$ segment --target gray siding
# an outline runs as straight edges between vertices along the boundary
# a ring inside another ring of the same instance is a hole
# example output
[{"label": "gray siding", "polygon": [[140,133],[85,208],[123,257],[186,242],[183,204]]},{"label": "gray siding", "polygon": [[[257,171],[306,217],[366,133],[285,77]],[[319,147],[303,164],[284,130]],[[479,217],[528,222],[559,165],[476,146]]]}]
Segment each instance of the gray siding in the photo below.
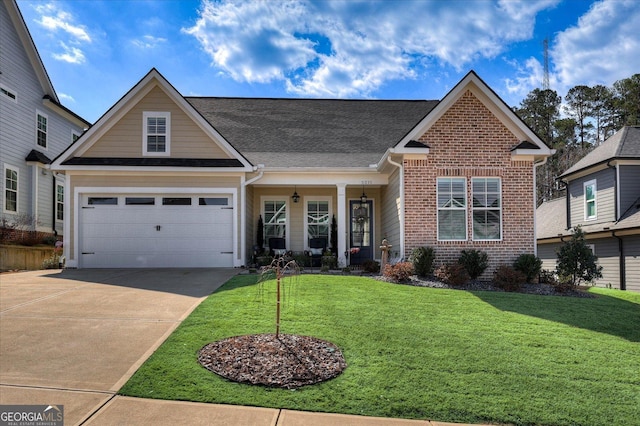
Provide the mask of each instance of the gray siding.
[{"label": "gray siding", "polygon": [[560,243],[552,243],[548,244],[538,244],[537,248],[538,252],[537,256],[543,261],[542,269],[549,271],[555,271],[556,267],[556,262],[557,258],[556,253],[557,249],[560,247]]},{"label": "gray siding", "polygon": [[634,236],[624,237],[625,262],[626,270],[626,289],[632,291],[640,292],[640,236]]},{"label": "gray siding", "polygon": [[[614,183],[615,173],[614,169],[606,169],[569,182],[570,220],[570,227],[574,227],[578,225],[593,224],[615,221],[615,192]],[[584,183],[591,180],[596,180],[596,210],[597,218],[593,220],[585,221],[585,212]]]},{"label": "gray siding", "polygon": [[620,203],[620,210],[619,215],[624,214],[627,210],[640,196],[640,166],[636,165],[621,165],[619,168]]},{"label": "gray siding", "polygon": [[595,281],[596,286],[618,289],[620,288],[620,261],[618,240],[614,238],[603,238],[605,239],[587,240],[587,243],[594,246],[595,255],[598,257],[598,265],[603,267],[602,271],[603,277]]},{"label": "gray siding", "polygon": [[[18,215],[3,212],[4,206],[4,175],[0,187],[0,215],[12,221],[19,215],[27,215],[38,219],[43,231],[52,231],[52,180],[50,172],[45,176],[39,175],[37,189],[37,203],[33,200],[34,186],[32,172],[33,165],[28,165],[25,160],[31,149],[37,149],[52,160],[72,143],[72,129],[79,134],[84,130],[76,126],[44,105],[42,99],[46,93],[40,84],[27,54],[9,16],[6,3],[0,1],[0,70],[0,84],[14,92],[18,96],[15,101],[0,94],[0,168],[4,169],[4,163],[19,170]],[[37,110],[48,117],[47,148],[39,147],[36,142],[36,118]]]}]

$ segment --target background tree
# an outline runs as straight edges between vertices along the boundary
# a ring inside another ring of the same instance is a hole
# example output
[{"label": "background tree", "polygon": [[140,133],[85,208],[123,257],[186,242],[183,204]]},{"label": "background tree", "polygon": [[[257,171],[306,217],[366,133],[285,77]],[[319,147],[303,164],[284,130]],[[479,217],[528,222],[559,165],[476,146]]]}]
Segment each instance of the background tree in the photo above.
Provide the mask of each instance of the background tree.
[{"label": "background tree", "polygon": [[634,74],[632,77],[616,81],[613,86],[614,88],[614,104],[618,114],[617,127],[619,128],[625,125],[640,125],[640,74]]},{"label": "background tree", "polygon": [[587,144],[591,144],[592,140],[591,132],[593,128],[593,124],[587,120],[592,116],[592,107],[593,92],[590,87],[583,85],[579,85],[570,89],[565,97],[566,105],[564,109],[566,113],[576,121],[580,146],[584,149]]},{"label": "background tree", "polygon": [[551,144],[553,139],[553,124],[559,117],[560,112],[559,107],[562,99],[554,90],[542,90],[536,88],[529,93],[525,99],[521,102],[520,107],[516,109],[516,113],[524,120],[526,124],[534,130],[547,144]]},{"label": "background tree", "polygon": [[591,92],[591,111],[594,122],[595,130],[595,144],[598,145],[615,133],[615,117],[614,98],[612,90],[603,85],[597,85],[592,87]]}]

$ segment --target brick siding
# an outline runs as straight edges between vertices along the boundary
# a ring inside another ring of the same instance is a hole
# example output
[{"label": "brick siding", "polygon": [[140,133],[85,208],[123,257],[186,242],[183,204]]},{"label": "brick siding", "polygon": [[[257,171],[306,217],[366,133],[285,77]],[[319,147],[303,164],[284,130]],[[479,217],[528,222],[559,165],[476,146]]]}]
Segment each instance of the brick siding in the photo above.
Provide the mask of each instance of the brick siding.
[{"label": "brick siding", "polygon": [[[427,144],[430,149],[426,160],[404,159],[405,187],[405,257],[409,256],[413,249],[420,246],[433,246],[436,254],[435,266],[456,261],[461,250],[474,248],[488,253],[490,266],[481,278],[488,279],[498,265],[513,262],[519,254],[534,252],[533,165],[531,161],[512,161],[510,149],[521,142],[468,90],[419,140]],[[471,177],[500,177],[502,185],[502,241],[472,241]],[[465,177],[467,184],[467,219],[468,241],[437,241],[437,214],[436,183],[437,177]]]}]

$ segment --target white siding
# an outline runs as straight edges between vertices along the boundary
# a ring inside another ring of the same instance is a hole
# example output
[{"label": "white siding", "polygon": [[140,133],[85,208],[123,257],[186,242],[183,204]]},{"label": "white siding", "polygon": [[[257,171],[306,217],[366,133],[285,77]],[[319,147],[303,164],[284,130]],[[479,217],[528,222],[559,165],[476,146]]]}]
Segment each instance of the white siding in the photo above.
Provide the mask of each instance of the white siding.
[{"label": "white siding", "polygon": [[[39,221],[46,224],[48,228],[42,231],[51,231],[52,203],[51,175],[40,177],[37,190],[38,198],[37,203],[33,199],[32,166],[26,164],[25,159],[32,149],[37,149],[52,159],[62,152],[71,142],[72,129],[80,134],[83,130],[57,114],[45,106],[42,99],[46,93],[40,84],[27,54],[9,16],[6,2],[0,2],[0,70],[0,85],[11,89],[18,96],[15,101],[0,94],[0,141],[1,163],[7,163],[18,169],[20,176],[18,200],[19,204],[19,213],[38,217]],[[36,110],[41,111],[48,116],[48,132],[47,149],[43,149],[36,144]],[[4,191],[0,191],[0,203],[4,204]],[[34,211],[35,204],[38,204],[38,212]]]}]

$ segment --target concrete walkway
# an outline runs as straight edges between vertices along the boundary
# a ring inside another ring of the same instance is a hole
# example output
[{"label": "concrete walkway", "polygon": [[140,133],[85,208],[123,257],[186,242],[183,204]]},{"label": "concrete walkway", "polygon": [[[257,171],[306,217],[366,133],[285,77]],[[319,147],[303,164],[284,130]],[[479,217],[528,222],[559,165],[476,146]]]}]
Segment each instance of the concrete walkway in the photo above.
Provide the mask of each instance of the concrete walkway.
[{"label": "concrete walkway", "polygon": [[288,410],[144,399],[117,396],[116,392],[175,329],[204,299],[238,271],[233,269],[95,269],[91,270],[37,271],[0,274],[0,404],[41,405],[64,405],[65,425],[168,425],[183,424],[311,426],[318,425],[389,425],[447,425],[445,423],[301,412]]}]

